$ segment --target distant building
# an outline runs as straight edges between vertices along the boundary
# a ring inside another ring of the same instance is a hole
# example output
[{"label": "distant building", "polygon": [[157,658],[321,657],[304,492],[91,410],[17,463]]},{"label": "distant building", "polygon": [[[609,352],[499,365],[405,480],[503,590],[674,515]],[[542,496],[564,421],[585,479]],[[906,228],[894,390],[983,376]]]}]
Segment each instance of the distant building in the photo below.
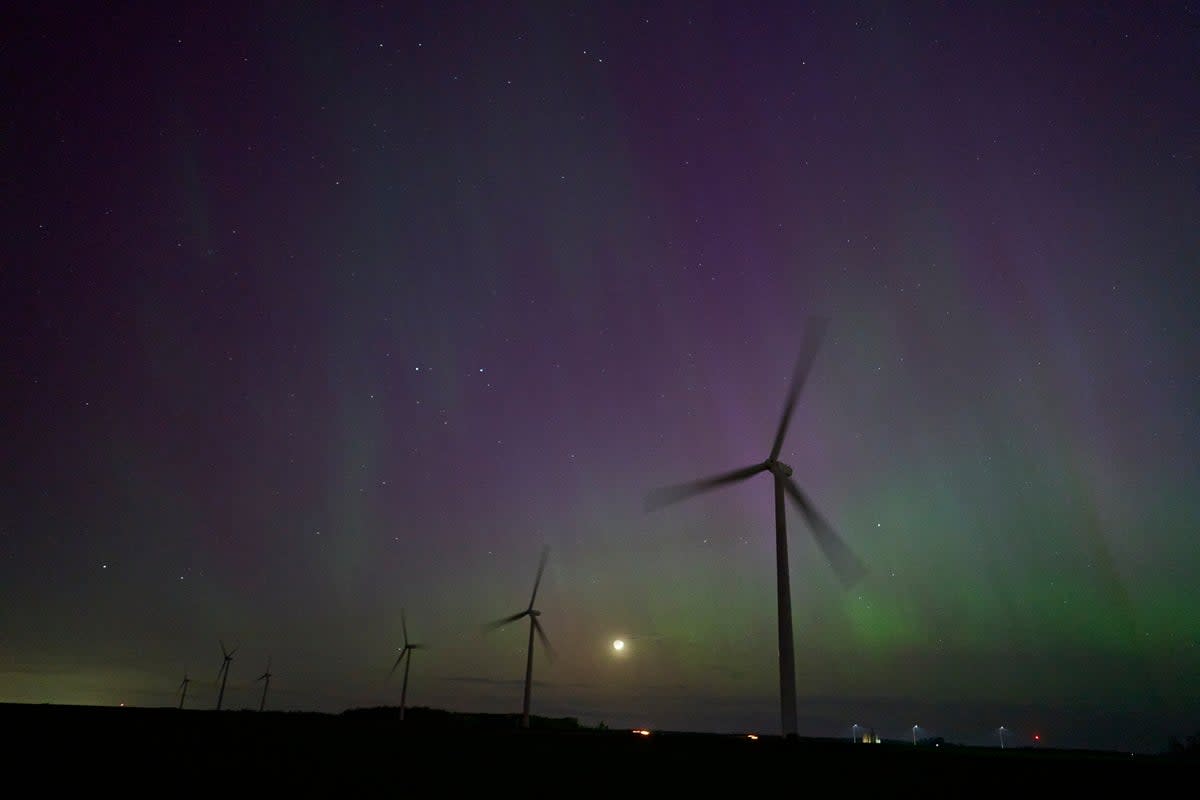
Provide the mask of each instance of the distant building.
[{"label": "distant building", "polygon": [[881,739],[876,734],[873,728],[870,728],[867,732],[863,733],[860,739],[861,743],[874,743],[876,744],[881,743]]}]

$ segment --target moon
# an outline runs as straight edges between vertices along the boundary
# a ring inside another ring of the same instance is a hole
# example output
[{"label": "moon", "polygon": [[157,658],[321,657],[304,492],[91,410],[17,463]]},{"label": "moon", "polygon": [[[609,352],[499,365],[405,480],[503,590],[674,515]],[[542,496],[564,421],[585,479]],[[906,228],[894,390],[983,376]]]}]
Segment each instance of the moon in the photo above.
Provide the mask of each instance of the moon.
[{"label": "moon", "polygon": [[625,642],[621,639],[617,639],[612,642],[612,646],[614,650],[619,652],[623,650],[625,646]]}]

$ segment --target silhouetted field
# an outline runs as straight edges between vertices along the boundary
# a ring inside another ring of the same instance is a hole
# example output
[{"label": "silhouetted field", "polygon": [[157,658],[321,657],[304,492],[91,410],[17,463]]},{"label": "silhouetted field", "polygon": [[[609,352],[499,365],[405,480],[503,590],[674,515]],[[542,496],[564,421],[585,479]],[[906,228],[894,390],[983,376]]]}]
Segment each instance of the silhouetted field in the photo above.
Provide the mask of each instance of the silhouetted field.
[{"label": "silhouetted field", "polygon": [[413,788],[473,794],[497,781],[493,793],[507,795],[514,791],[537,796],[586,796],[667,788],[705,794],[781,785],[789,792],[843,792],[907,790],[993,792],[998,789],[1032,791],[1130,786],[1155,787],[1183,778],[1190,785],[1196,774],[1196,758],[1065,750],[852,743],[839,740],[660,732],[641,735],[631,731],[583,728],[568,719],[532,719],[530,729],[520,729],[517,715],[465,715],[415,707],[401,723],[395,709],[365,709],[336,714],[2,704],[0,721],[9,744],[4,747],[9,776],[36,768],[43,781],[82,781],[132,790],[162,787],[222,786],[240,795],[246,788],[400,793]]}]

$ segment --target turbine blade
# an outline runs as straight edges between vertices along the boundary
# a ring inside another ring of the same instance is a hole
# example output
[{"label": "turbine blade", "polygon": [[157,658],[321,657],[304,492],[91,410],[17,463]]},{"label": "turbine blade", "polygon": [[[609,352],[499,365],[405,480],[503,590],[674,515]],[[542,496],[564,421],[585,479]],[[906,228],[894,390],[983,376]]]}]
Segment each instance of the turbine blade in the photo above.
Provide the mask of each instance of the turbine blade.
[{"label": "turbine blade", "polygon": [[534,628],[542,644],[546,651],[547,657],[551,660],[556,659],[556,653],[544,632],[537,617],[531,617]]},{"label": "turbine blade", "polygon": [[784,482],[786,490],[805,516],[814,537],[844,586],[848,588],[858,582],[867,572],[866,567],[843,541],[833,528],[817,510],[791,478],[787,478]]},{"label": "turbine blade", "polygon": [[401,610],[402,624],[402,631],[403,639],[406,646],[408,641],[406,623],[406,619],[405,610],[403,609]]},{"label": "turbine blade", "polygon": [[219,640],[223,655],[224,656],[228,656],[229,654],[223,642],[223,640]]},{"label": "turbine blade", "polygon": [[496,620],[485,624],[484,626],[485,630],[493,630],[520,619],[530,613],[526,610],[501,619]]},{"label": "turbine blade", "polygon": [[765,463],[757,464],[696,481],[659,488],[648,493],[645,504],[646,511],[651,511],[721,486],[743,480],[768,468]]},{"label": "turbine blade", "polygon": [[548,546],[544,546],[542,550],[539,565],[537,572],[529,606],[528,609],[533,609],[535,598],[546,563],[548,555]]},{"label": "turbine blade", "polygon": [[402,649],[400,654],[394,663],[389,673],[389,677],[396,669],[402,661],[408,652],[408,647]]},{"label": "turbine blade", "polygon": [[808,375],[827,326],[827,321],[823,318],[815,318],[809,323],[805,339],[793,373],[792,382],[785,403],[782,416],[773,444],[769,461],[778,458],[797,399]]}]

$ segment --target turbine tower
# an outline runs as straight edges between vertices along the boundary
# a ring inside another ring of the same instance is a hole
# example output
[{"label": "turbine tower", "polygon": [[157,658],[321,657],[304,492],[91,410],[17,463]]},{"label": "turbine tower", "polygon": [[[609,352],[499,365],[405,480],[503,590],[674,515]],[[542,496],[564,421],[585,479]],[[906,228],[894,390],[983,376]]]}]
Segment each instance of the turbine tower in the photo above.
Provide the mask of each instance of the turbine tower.
[{"label": "turbine tower", "polygon": [[549,657],[553,659],[554,651],[540,624],[539,617],[541,612],[533,607],[548,555],[548,547],[543,547],[529,604],[527,609],[490,623],[487,629],[494,629],[528,616],[530,621],[524,689],[524,695],[521,727],[528,729],[529,719],[535,632],[540,639]]},{"label": "turbine tower", "polygon": [[183,709],[187,691],[188,684],[190,683],[190,680],[185,669],[185,674],[179,687],[180,693],[179,709]]},{"label": "turbine tower", "polygon": [[265,702],[270,681],[272,674],[270,670],[271,659],[269,655],[267,669],[257,680],[264,680],[264,686],[260,702],[259,712],[263,711],[265,706]]},{"label": "turbine tower", "polygon": [[393,673],[402,660],[406,659],[403,677],[399,718],[403,722],[405,714],[406,695],[409,672],[413,650],[424,648],[422,644],[411,643],[408,641],[405,614],[403,608],[401,612],[402,620],[402,631],[404,643],[399,655],[390,672],[389,676]]},{"label": "turbine tower", "polygon": [[714,489],[741,481],[763,472],[771,473],[774,489],[778,634],[779,644],[780,699],[783,734],[792,738],[797,734],[795,670],[785,507],[785,496],[789,496],[804,516],[815,539],[844,585],[853,585],[866,573],[863,566],[792,478],[793,468],[778,460],[797,399],[813,363],[826,327],[826,320],[818,319],[811,322],[796,365],[781,417],[769,455],[762,462],[692,482],[664,487],[650,492],[646,499],[646,509],[650,511]]},{"label": "turbine tower", "polygon": [[227,651],[222,641],[220,642],[223,655],[223,661],[217,677],[220,681],[220,689],[216,706],[216,710],[220,711],[225,691],[229,668],[234,654],[238,648],[236,647],[231,651]]}]

